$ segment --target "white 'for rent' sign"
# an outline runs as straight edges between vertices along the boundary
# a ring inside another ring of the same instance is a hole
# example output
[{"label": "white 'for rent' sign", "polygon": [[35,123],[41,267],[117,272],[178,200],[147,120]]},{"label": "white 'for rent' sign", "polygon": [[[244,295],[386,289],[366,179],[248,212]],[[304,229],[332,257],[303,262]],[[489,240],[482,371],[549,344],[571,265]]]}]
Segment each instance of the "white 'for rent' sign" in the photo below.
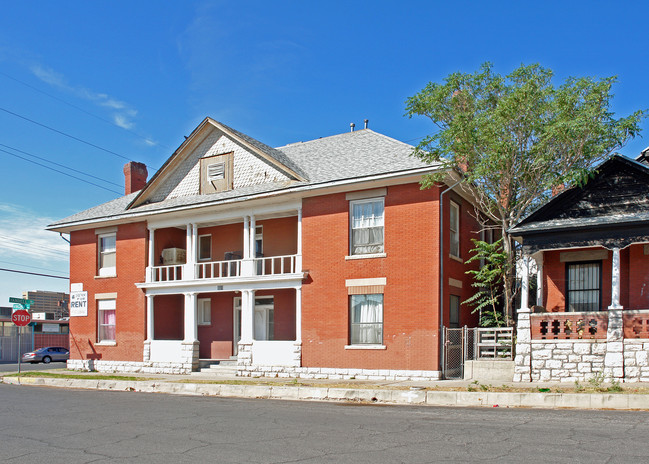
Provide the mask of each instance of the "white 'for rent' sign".
[{"label": "white 'for rent' sign", "polygon": [[88,296],[87,291],[82,291],[78,292],[70,292],[70,317],[87,316],[88,314]]}]

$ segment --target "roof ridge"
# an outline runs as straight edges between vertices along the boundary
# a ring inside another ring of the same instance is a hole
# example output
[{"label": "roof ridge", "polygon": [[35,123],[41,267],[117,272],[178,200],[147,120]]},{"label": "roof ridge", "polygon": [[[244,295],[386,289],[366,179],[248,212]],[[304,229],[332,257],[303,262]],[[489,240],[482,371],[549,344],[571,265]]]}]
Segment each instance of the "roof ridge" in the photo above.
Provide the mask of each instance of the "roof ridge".
[{"label": "roof ridge", "polygon": [[366,129],[361,129],[354,131],[350,131],[337,134],[334,134],[309,140],[290,143],[276,148],[278,150],[288,147],[296,145],[322,141],[322,140],[329,139],[334,137],[351,136],[364,132],[370,132],[379,135],[383,135],[368,128]]}]

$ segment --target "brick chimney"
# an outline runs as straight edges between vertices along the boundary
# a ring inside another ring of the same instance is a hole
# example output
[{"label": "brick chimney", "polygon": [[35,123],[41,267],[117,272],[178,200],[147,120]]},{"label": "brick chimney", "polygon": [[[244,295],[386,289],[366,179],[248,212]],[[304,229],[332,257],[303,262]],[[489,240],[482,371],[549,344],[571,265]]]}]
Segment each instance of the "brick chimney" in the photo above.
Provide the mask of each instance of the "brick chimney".
[{"label": "brick chimney", "polygon": [[124,166],[125,184],[125,195],[141,190],[146,185],[148,172],[145,164],[137,162],[131,161]]}]

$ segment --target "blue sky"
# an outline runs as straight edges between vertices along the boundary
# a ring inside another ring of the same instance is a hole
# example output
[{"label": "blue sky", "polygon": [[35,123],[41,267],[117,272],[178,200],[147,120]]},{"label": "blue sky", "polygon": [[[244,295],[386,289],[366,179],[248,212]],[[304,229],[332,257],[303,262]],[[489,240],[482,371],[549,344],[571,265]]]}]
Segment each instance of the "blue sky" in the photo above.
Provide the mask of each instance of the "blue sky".
[{"label": "blue sky", "polygon": [[[366,117],[372,129],[414,145],[434,128],[428,120],[404,118],[404,101],[431,81],[440,81],[453,71],[473,72],[486,60],[494,63],[496,71],[506,74],[520,64],[539,63],[556,71],[557,85],[568,76],[619,76],[612,109],[621,116],[648,107],[649,41],[645,25],[649,10],[646,2],[549,1],[543,2],[434,2],[256,2],[187,1],[183,2],[51,2],[7,2],[0,17],[0,172],[0,267],[68,276],[67,244],[56,234],[42,230],[47,223],[112,199],[123,193],[123,164],[129,159],[147,163],[151,175],[205,116],[211,116],[273,147],[348,131],[350,122],[361,128]],[[0,271],[0,305],[8,305],[8,296],[19,296],[24,289],[67,290],[67,281]],[[644,137],[630,143],[620,152],[633,157],[649,144],[646,120]],[[55,172],[32,162],[41,163],[68,174]]]}]

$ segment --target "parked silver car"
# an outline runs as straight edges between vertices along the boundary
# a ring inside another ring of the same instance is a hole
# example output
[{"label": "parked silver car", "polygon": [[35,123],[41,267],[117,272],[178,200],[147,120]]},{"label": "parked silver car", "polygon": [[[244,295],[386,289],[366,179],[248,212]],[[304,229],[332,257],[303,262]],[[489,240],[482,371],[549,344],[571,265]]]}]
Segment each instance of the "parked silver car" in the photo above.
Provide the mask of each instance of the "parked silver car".
[{"label": "parked silver car", "polygon": [[23,362],[36,363],[41,362],[45,363],[56,362],[66,362],[69,358],[69,350],[62,347],[45,347],[23,354],[21,360]]}]

